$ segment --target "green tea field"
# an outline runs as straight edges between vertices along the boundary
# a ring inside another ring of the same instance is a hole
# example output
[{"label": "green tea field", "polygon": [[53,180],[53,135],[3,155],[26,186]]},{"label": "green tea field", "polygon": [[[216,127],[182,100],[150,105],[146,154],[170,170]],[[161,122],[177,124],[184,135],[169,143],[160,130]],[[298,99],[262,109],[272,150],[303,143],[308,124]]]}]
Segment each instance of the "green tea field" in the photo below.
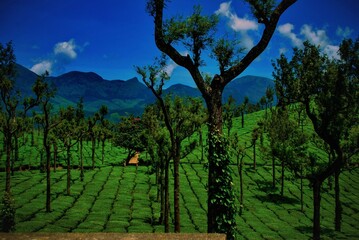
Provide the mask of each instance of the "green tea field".
[{"label": "green tea field", "polygon": [[[20,153],[21,162],[17,163],[16,170],[11,178],[11,186],[16,208],[16,232],[109,232],[132,233],[163,233],[165,228],[157,223],[160,213],[160,202],[156,201],[157,191],[155,180],[155,174],[151,174],[151,166],[123,166],[121,161],[125,156],[125,151],[107,144],[104,164],[100,163],[100,147],[97,148],[97,163],[95,169],[86,168],[84,181],[80,182],[80,171],[75,167],[71,172],[71,195],[66,193],[66,169],[59,169],[51,174],[52,189],[51,202],[52,212],[46,213],[45,209],[46,193],[46,173],[41,173],[38,168],[39,155],[35,148],[24,146]],[[263,154],[258,153],[256,170],[252,164],[252,155],[250,151],[245,158],[245,165],[243,170],[244,196],[243,213],[237,215],[238,239],[310,239],[312,235],[312,191],[307,180],[304,181],[304,211],[301,211],[300,198],[300,181],[286,170],[284,196],[280,197],[280,166],[275,170],[278,177],[277,189],[271,188],[272,170],[270,161],[266,161]],[[182,160],[180,167],[180,177],[181,233],[203,233],[207,231],[207,194],[206,187],[208,174],[204,163],[200,162],[199,148]],[[334,232],[334,189],[330,189],[326,181],[323,185],[322,194],[321,222],[323,239],[359,239],[359,168],[343,171],[340,178],[342,207],[342,232]],[[238,129],[244,142],[250,138],[251,130],[260,114],[252,114],[245,129],[239,128],[239,121],[236,120],[234,129]],[[239,177],[236,164],[233,159],[233,186],[239,199]],[[0,172],[0,185],[5,186],[5,172]],[[78,160],[76,147],[73,154],[73,165],[77,165]],[[90,167],[89,148],[85,154],[86,165]],[[170,200],[172,204],[173,179],[170,178]],[[19,171],[19,166],[26,164],[31,165],[30,169]],[[173,221],[173,206],[171,206],[171,218]],[[146,155],[142,153],[141,158],[146,159]],[[3,160],[0,167],[4,167]],[[173,231],[173,223],[170,230]]]}]

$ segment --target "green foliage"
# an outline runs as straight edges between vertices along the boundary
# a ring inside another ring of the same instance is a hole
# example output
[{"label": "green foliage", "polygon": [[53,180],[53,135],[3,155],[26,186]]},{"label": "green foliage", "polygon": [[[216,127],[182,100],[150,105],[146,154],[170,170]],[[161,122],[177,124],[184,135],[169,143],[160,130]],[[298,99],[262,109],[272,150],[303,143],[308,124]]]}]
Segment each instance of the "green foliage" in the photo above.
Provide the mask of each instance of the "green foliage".
[{"label": "green foliage", "polygon": [[[214,41],[214,35],[216,28],[216,26],[219,20],[217,15],[213,14],[209,16],[202,16],[202,10],[200,6],[194,6],[192,15],[187,18],[180,17],[172,18],[164,23],[165,39],[168,44],[177,43],[181,43],[192,55],[195,66],[200,67],[198,66],[204,65],[204,61],[201,58],[201,52],[205,50],[211,46]],[[224,42],[222,43],[218,42],[215,53],[216,58],[220,57],[222,66],[226,68],[232,59],[234,53],[224,56],[224,53],[217,53],[220,48],[230,49],[229,44]]]},{"label": "green foliage", "polygon": [[114,138],[113,141],[115,145],[128,150],[128,157],[132,157],[133,154],[137,151],[142,151],[145,149],[146,139],[144,132],[144,128],[141,119],[137,118],[133,116],[123,117],[120,121],[115,128]]},{"label": "green foliage", "polygon": [[268,120],[267,125],[270,154],[281,161],[284,161],[286,165],[290,167],[291,170],[297,173],[301,170],[303,166],[308,168],[308,172],[311,172],[310,168],[313,167],[308,163],[309,159],[306,153],[307,149],[308,136],[304,133],[300,131],[297,125],[294,121],[290,119],[290,113],[287,109],[276,108],[271,111],[270,117]]},{"label": "green foliage", "polygon": [[2,231],[5,232],[11,232],[15,231],[15,214],[16,210],[14,200],[11,195],[10,193],[4,192],[3,198],[2,201],[2,208],[0,212],[0,214],[2,217]]},{"label": "green foliage", "polygon": [[274,9],[276,0],[244,0],[249,3],[253,14],[258,20],[259,23],[262,23],[267,24],[270,19],[270,15],[271,15]]}]

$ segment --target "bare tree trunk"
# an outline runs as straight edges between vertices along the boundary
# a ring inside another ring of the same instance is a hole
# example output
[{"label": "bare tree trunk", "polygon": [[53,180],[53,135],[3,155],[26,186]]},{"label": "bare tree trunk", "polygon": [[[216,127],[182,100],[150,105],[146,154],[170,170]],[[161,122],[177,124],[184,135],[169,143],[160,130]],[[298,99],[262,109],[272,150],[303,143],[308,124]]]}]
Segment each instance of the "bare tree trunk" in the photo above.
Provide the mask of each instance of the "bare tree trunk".
[{"label": "bare tree trunk", "polygon": [[284,160],[281,160],[281,196],[284,196],[284,179],[285,181],[284,169],[285,165]]},{"label": "bare tree trunk", "polygon": [[253,167],[255,171],[256,169],[256,140],[254,140],[253,143]]},{"label": "bare tree trunk", "polygon": [[321,229],[320,224],[320,205],[321,197],[320,193],[321,187],[321,182],[317,180],[314,180],[313,184],[312,182],[313,188],[313,209],[314,207],[313,216],[313,240],[320,240],[320,233]]},{"label": "bare tree trunk", "polygon": [[92,156],[92,168],[94,171],[95,165],[95,137],[93,136],[91,136],[92,147],[91,149],[92,153],[91,158]]},{"label": "bare tree trunk", "polygon": [[81,137],[80,141],[79,145],[80,143],[80,172],[81,170],[80,175],[80,179],[82,183],[84,179],[84,168],[83,163],[84,165],[83,158],[83,141]]},{"label": "bare tree trunk", "polygon": [[244,111],[241,111],[241,125],[243,129],[244,127]]},{"label": "bare tree trunk", "polygon": [[6,133],[5,134],[5,147],[4,145],[6,152],[6,179],[5,190],[10,196],[11,194],[11,150],[12,152],[11,146],[12,144],[11,139],[11,135]]},{"label": "bare tree trunk", "polygon": [[340,232],[341,230],[342,211],[342,207],[340,197],[340,185],[339,183],[340,169],[337,169],[335,172],[335,230]]},{"label": "bare tree trunk", "polygon": [[164,224],[165,212],[165,176],[164,171],[165,173],[164,165],[166,165],[161,163],[160,171],[159,176],[159,183],[158,183],[160,187],[158,190],[158,199],[160,199],[161,209],[159,221],[160,224]]},{"label": "bare tree trunk", "polygon": [[242,215],[242,213],[244,206],[244,194],[243,190],[244,192],[243,183],[243,158],[242,156],[239,163],[237,162],[239,174],[240,184],[240,210],[239,214]]},{"label": "bare tree trunk", "polygon": [[169,221],[169,210],[170,212],[169,203],[169,160],[166,159],[165,168],[165,214],[164,218],[165,228],[165,232],[168,233],[170,232]]},{"label": "bare tree trunk", "polygon": [[304,203],[303,188],[303,166],[301,166],[300,169],[300,193],[301,207],[301,211],[304,212]]},{"label": "bare tree trunk", "polygon": [[53,144],[54,154],[53,160],[54,162],[53,166],[54,168],[54,172],[56,172],[57,165],[57,161],[58,149],[56,141],[55,140]]},{"label": "bare tree trunk", "polygon": [[51,175],[50,169],[51,163],[50,165],[51,159],[51,145],[46,143],[45,149],[46,155],[46,212],[51,212],[51,178],[50,173]]},{"label": "bare tree trunk", "polygon": [[276,157],[272,156],[272,184],[273,190],[276,186],[276,181],[275,166],[275,158]]},{"label": "bare tree trunk", "polygon": [[102,164],[104,164],[105,152],[105,139],[100,140],[102,141]]},{"label": "bare tree trunk", "polygon": [[19,160],[19,144],[18,140],[19,141],[17,136],[15,134],[14,143],[14,158],[12,160],[12,176],[14,176],[14,168],[15,162]]},{"label": "bare tree trunk", "polygon": [[180,189],[179,174],[180,154],[180,144],[177,139],[176,142],[176,150],[175,148],[176,155],[174,158],[174,206],[175,224],[175,232],[180,232]]},{"label": "bare tree trunk", "polygon": [[67,146],[67,195],[71,195],[70,187],[71,185],[71,165],[70,167],[71,161],[71,153],[70,151],[71,147],[69,146]]}]

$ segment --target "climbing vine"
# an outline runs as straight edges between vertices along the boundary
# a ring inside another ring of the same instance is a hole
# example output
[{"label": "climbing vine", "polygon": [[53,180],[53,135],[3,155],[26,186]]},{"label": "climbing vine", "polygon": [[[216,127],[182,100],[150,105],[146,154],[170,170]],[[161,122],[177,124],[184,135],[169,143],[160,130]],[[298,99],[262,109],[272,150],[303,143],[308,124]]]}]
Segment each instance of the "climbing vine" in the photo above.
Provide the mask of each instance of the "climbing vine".
[{"label": "climbing vine", "polygon": [[217,225],[217,229],[215,229],[215,232],[223,233],[227,233],[227,239],[234,239],[237,231],[236,226],[236,222],[235,217],[237,213],[237,209],[235,203],[235,196],[233,191],[233,187],[232,170],[230,167],[230,157],[228,149],[229,145],[228,140],[223,137],[223,135],[217,132],[211,133],[211,135],[209,142],[216,151],[210,159],[210,164],[213,166],[211,167],[219,170],[214,171],[212,176],[215,180],[213,185],[209,186],[210,187],[209,192],[212,193],[210,198],[211,204],[215,206],[219,214],[218,214],[216,219]]}]

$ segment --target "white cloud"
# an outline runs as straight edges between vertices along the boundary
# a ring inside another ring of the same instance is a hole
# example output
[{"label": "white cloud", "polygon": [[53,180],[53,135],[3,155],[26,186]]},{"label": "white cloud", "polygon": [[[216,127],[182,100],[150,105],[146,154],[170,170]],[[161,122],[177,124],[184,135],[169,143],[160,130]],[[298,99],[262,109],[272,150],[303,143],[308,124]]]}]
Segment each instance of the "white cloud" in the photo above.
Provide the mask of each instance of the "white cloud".
[{"label": "white cloud", "polygon": [[240,45],[246,49],[251,49],[254,45],[254,41],[248,33],[248,31],[255,30],[253,31],[258,30],[258,23],[255,21],[248,19],[246,16],[242,18],[238,17],[236,13],[231,9],[231,1],[227,2],[225,2],[221,3],[219,8],[215,13],[215,14],[228,18],[228,25],[233,31],[238,32],[241,34],[241,38]]},{"label": "white cloud", "polygon": [[241,40],[239,44],[240,46],[246,49],[250,49],[254,47],[254,42],[252,38],[246,33],[248,32],[242,32],[241,35]]},{"label": "white cloud", "polygon": [[256,21],[251,20],[246,17],[242,18],[238,17],[236,13],[231,9],[231,1],[227,2],[225,2],[220,4],[220,8],[216,11],[214,12],[218,15],[220,15],[228,18],[229,20],[228,24],[233,30],[237,32],[240,31],[257,30],[258,29],[258,25]]},{"label": "white cloud", "polygon": [[240,18],[235,14],[233,14],[230,18],[229,26],[235,31],[240,31],[257,30],[258,28],[258,24],[254,21],[250,20],[246,18]]},{"label": "white cloud", "polygon": [[345,27],[344,29],[340,27],[338,27],[336,31],[336,34],[341,37],[346,38],[348,38],[352,33],[353,31],[354,30],[348,27]]},{"label": "white cloud", "polygon": [[172,61],[170,61],[172,62],[165,66],[167,67],[164,68],[164,72],[166,72],[166,74],[170,77],[172,76],[173,72],[178,65]]},{"label": "white cloud", "polygon": [[327,54],[330,58],[339,59],[340,59],[340,56],[338,52],[339,50],[339,46],[333,45],[328,44],[328,45],[325,46],[323,50],[325,54]]},{"label": "white cloud", "polygon": [[51,75],[53,64],[54,63],[49,60],[45,60],[32,66],[30,70],[34,72],[39,75],[44,74],[46,71],[50,73]]},{"label": "white cloud", "polygon": [[292,43],[295,47],[299,47],[302,46],[303,43],[301,39],[300,40],[294,32],[293,34],[294,26],[295,25],[288,23],[278,26],[278,30],[280,34],[288,38],[292,41]]},{"label": "white cloud", "polygon": [[224,2],[220,4],[220,8],[214,13],[218,15],[222,15],[228,17],[229,17],[230,13],[230,9],[231,1],[227,2]]},{"label": "white cloud", "polygon": [[339,58],[338,51],[340,46],[331,44],[330,40],[327,35],[326,30],[322,29],[313,29],[313,27],[307,24],[303,25],[300,30],[300,38],[294,31],[294,25],[290,23],[286,23],[286,24],[278,26],[278,30],[281,35],[290,39],[293,46],[298,47],[302,47],[304,41],[308,41],[312,44],[319,46],[325,54],[332,58],[337,59]]},{"label": "white cloud", "polygon": [[288,49],[284,47],[279,49],[279,54],[285,54],[288,50]]},{"label": "white cloud", "polygon": [[76,51],[75,51],[77,47],[74,41],[74,39],[71,39],[67,42],[60,42],[56,44],[55,43],[54,49],[54,53],[55,55],[62,54],[70,58],[70,59],[74,59],[78,56],[77,55]]},{"label": "white cloud", "polygon": [[31,69],[34,72],[38,74],[43,74],[47,70],[50,74],[54,72],[60,73],[64,71],[66,66],[72,61],[77,58],[77,50],[82,51],[90,44],[87,42],[82,46],[75,45],[75,39],[70,39],[69,41],[59,42],[54,45],[52,54],[46,59],[40,62],[33,65]]},{"label": "white cloud", "polygon": [[322,29],[314,30],[311,28],[313,27],[307,24],[305,24],[301,27],[301,31],[300,34],[304,36],[306,40],[310,41],[311,43],[315,45],[319,45],[323,47],[327,45],[328,45],[328,38],[326,34],[326,31]]}]

